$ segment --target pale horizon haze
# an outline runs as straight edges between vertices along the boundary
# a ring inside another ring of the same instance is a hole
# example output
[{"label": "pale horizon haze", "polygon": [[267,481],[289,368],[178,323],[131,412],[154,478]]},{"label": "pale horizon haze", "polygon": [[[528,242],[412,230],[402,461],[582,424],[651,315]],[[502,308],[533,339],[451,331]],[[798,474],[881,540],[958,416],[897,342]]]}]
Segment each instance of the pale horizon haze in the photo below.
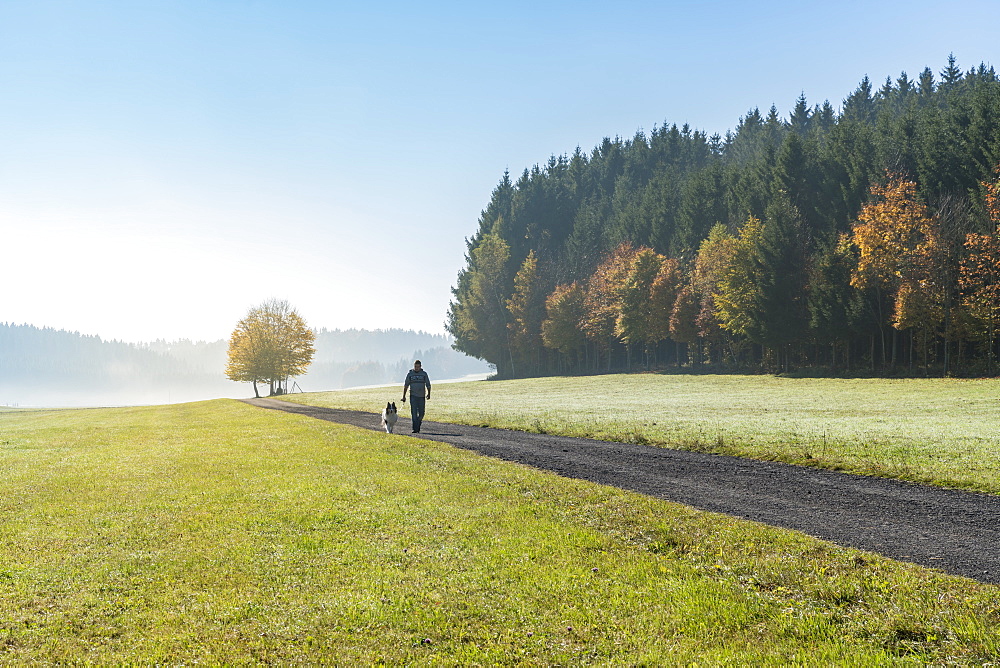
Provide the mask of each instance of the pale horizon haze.
[{"label": "pale horizon haze", "polygon": [[0,233],[5,283],[0,302],[0,322],[57,328],[126,341],[226,339],[248,308],[273,297],[289,300],[313,328],[419,329],[443,334],[449,299],[480,213],[506,168],[515,179],[524,169],[580,147],[587,154],[606,136],[628,137],[671,122],[722,135],[754,106],[786,116],[801,93],[811,106],[829,99],[836,109],[867,74],[875,87],[905,71],[914,79],[926,65],[938,75],[953,52],[961,68],[1000,64],[996,2],[815,3],[669,2],[352,3],[252,1],[92,2],[0,2]]}]

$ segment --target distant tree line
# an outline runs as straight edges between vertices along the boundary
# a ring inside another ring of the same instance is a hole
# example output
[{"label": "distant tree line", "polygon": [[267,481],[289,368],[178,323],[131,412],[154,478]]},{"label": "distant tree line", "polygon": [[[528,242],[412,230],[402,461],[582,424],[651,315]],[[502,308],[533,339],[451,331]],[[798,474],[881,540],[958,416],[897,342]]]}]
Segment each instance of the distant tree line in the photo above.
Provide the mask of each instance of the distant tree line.
[{"label": "distant tree line", "polygon": [[[227,364],[227,340],[209,342],[185,340],[136,343],[106,340],[98,336],[29,325],[0,322],[0,404],[75,405],[146,403],[195,400],[224,396],[243,396],[246,387],[226,379],[223,370]],[[297,381],[303,390],[318,391],[354,386],[401,382],[414,359],[423,359],[437,380],[488,371],[485,363],[450,349],[450,337],[406,330],[320,329],[316,333],[316,355],[312,367]]]},{"label": "distant tree line", "polygon": [[[466,376],[488,374],[491,370],[479,360],[457,352],[449,346],[441,346],[424,350],[416,350],[407,357],[380,361],[370,360],[365,362],[348,364],[338,363],[329,363],[333,369],[337,384],[328,387],[343,388],[374,385],[395,384],[401,385],[416,359],[421,359],[424,368],[432,375],[432,381],[462,378]],[[311,387],[321,376],[323,370],[312,370],[303,382],[309,381]]]},{"label": "distant tree line", "polygon": [[163,342],[146,346],[61,330],[9,323],[0,323],[0,380],[9,385],[29,383],[44,384],[59,382],[66,384],[79,384],[83,387],[121,382],[131,378],[142,377],[156,381],[168,378],[195,378],[205,374],[205,370],[188,360],[170,353]]},{"label": "distant tree line", "polygon": [[298,383],[307,391],[312,391],[394,383],[401,383],[415,359],[421,359],[435,380],[457,378],[490,371],[486,363],[452,349],[452,339],[447,335],[400,329],[363,330],[359,329],[329,330],[320,328],[317,332],[316,343],[317,354],[313,364]]},{"label": "distant tree line", "polygon": [[350,363],[373,360],[394,360],[402,354],[410,354],[413,350],[446,347],[451,345],[451,338],[444,334],[433,334],[421,331],[406,330],[397,328],[373,330],[361,329],[329,329],[321,328],[316,331],[316,342],[318,353],[317,362],[326,361],[338,361]]},{"label": "distant tree line", "polygon": [[[206,370],[199,362],[198,355],[205,350],[216,353],[223,343],[211,344],[189,342],[138,344],[103,339],[98,336],[21,324],[0,323],[0,404],[60,406],[71,405],[162,403],[173,401],[186,401],[231,395],[238,386],[226,380],[220,372],[221,365],[216,362],[213,370]],[[225,348],[220,349],[224,360]]]},{"label": "distant tree line", "polygon": [[937,76],[927,67],[912,81],[905,72],[876,91],[866,76],[837,112],[829,102],[810,107],[802,94],[787,119],[752,108],[725,137],[669,124],[626,140],[606,138],[587,155],[579,150],[525,170],[515,183],[506,172],[481,215],[453,293],[447,324],[457,349],[495,364],[501,377],[670,365],[751,370],[786,370],[802,366],[866,373],[996,373],[996,332],[1000,309],[1000,78],[985,64],[963,72],[952,57]]}]

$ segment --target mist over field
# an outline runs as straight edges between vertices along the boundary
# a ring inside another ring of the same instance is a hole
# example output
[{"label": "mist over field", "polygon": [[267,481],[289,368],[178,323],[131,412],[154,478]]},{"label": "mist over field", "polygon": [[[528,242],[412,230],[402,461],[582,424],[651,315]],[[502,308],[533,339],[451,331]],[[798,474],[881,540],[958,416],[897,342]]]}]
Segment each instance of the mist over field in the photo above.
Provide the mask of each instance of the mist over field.
[{"label": "mist over field", "polygon": [[[76,332],[0,323],[0,406],[78,407],[175,403],[225,397],[240,398],[254,395],[251,384],[229,381],[224,374],[228,345],[227,341],[158,341],[140,344],[104,340]],[[414,358],[420,358],[435,381],[489,373],[488,364],[452,350],[450,337],[407,330],[321,330],[316,331],[316,354],[307,374],[294,379],[293,390],[319,391],[371,385],[401,383]]]}]

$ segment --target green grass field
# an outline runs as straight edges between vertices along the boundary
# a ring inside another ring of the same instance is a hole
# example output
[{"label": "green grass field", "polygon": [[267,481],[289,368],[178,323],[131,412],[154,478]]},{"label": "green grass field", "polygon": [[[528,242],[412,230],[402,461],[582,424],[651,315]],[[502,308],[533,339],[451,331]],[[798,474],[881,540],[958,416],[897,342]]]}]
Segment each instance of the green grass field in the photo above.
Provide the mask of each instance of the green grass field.
[{"label": "green grass field", "polygon": [[[426,419],[642,443],[766,459],[996,493],[1000,493],[1000,381],[945,379],[802,379],[767,376],[703,376],[640,374],[447,384],[435,386]],[[398,400],[402,387],[288,395],[287,400],[320,405],[376,411],[388,400]]]},{"label": "green grass field", "polygon": [[[448,445],[356,429],[223,400],[174,406],[92,410],[0,412],[0,663],[187,663],[476,664],[841,665],[983,663],[1000,657],[1000,590],[779,530],[474,455]],[[470,390],[441,386],[431,410]]]}]

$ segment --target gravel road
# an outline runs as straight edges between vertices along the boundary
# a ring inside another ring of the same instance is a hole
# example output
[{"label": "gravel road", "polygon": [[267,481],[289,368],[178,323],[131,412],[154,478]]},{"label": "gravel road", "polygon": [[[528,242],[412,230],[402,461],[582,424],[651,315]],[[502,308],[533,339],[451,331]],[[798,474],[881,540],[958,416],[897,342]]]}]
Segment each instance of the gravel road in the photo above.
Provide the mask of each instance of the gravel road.
[{"label": "gravel road", "polygon": [[[653,447],[424,421],[418,438],[441,441],[499,459],[516,462],[570,477],[606,484],[703,509],[799,531],[844,546],[866,550],[992,584],[1000,584],[1000,496],[944,489],[886,479],[832,472],[783,464]],[[244,400],[249,404],[380,431],[379,414],[316,407],[263,398]],[[401,414],[396,432],[410,436],[410,421]]]}]

